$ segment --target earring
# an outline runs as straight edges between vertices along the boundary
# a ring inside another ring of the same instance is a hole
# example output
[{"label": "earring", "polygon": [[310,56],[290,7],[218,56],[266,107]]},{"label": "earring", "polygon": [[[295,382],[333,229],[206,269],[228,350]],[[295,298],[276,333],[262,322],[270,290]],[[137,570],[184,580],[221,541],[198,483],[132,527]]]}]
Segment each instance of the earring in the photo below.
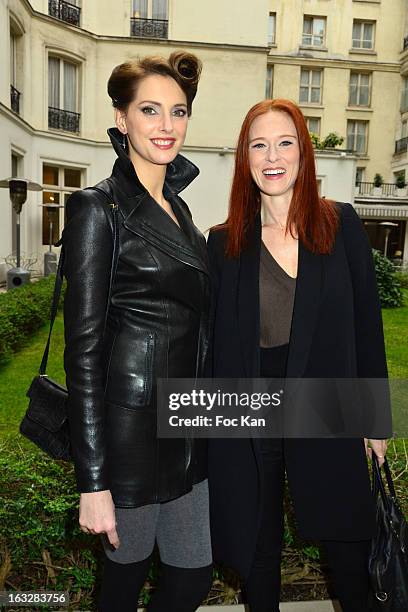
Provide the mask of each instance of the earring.
[{"label": "earring", "polygon": [[126,152],[127,145],[127,141],[126,134],[123,134],[122,145],[123,148]]}]

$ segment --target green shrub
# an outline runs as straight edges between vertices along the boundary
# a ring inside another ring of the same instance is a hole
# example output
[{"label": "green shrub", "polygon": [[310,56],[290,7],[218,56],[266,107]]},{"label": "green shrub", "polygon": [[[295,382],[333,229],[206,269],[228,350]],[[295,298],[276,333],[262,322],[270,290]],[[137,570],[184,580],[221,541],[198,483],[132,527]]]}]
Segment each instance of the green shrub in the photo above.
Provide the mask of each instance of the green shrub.
[{"label": "green shrub", "polygon": [[401,287],[405,289],[408,289],[408,272],[404,272],[398,271],[396,272],[395,273],[395,277],[398,281]]},{"label": "green shrub", "polygon": [[[0,365],[10,360],[12,353],[16,350],[39,328],[49,320],[51,304],[55,280],[55,275],[51,275],[36,282],[12,289],[0,295]],[[65,286],[61,292],[60,304],[63,304],[63,297]]]},{"label": "green shrub", "polygon": [[389,259],[384,256],[377,250],[373,249],[373,254],[377,283],[381,305],[384,308],[393,308],[403,306],[403,294],[401,285],[394,271],[393,265]]}]

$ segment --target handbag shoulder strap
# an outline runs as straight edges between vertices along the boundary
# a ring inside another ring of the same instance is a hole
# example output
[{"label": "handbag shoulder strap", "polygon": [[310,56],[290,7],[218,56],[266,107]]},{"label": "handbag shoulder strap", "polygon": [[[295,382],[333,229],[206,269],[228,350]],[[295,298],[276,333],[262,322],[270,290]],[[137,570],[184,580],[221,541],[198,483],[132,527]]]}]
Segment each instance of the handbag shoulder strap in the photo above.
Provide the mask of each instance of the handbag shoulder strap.
[{"label": "handbag shoulder strap", "polygon": [[[59,301],[63,280],[64,247],[63,242],[63,237],[53,246],[58,246],[62,245],[56,276],[50,314],[50,324],[48,337],[42,358],[39,371],[39,376],[46,376],[46,370],[53,327],[58,308]],[[117,216],[118,212],[118,206],[113,202],[111,184],[108,178],[104,182],[108,187],[107,191],[101,187],[94,187],[88,188],[100,192],[108,200],[112,210],[113,230],[113,251],[108,296],[104,327],[106,327],[107,317],[113,282],[116,271],[118,258],[119,242],[119,229]]]},{"label": "handbag shoulder strap", "polygon": [[[381,471],[379,465],[378,460],[374,452],[372,452],[373,483],[373,491],[374,497],[377,497],[378,493],[380,494],[384,504],[387,509],[390,510],[390,505],[385,486],[381,475]],[[385,473],[387,483],[390,495],[394,502],[397,502],[396,493],[389,466],[388,462],[386,457],[383,465]]]}]

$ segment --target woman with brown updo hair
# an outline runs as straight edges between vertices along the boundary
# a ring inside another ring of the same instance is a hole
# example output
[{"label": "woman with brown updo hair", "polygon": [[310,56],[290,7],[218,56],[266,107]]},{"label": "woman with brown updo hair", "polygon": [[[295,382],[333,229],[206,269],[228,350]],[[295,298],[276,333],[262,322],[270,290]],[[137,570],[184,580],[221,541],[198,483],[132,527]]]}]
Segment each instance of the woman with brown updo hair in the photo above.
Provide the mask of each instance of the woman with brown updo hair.
[{"label": "woman with brown updo hair", "polygon": [[107,131],[117,156],[111,176],[94,187],[75,192],[67,202],[67,223],[63,233],[64,267],[67,285],[64,312],[66,346],[64,359],[69,396],[68,411],[77,486],[80,496],[79,522],[83,532],[101,535],[105,553],[102,587],[97,608],[101,612],[133,612],[149,569],[153,546],[157,543],[161,560],[161,576],[148,608],[150,612],[193,612],[210,589],[212,560],[210,540],[205,445],[189,438],[169,439],[157,438],[156,378],[191,378],[203,374],[208,342],[209,278],[205,240],[193,223],[187,206],[178,194],[200,173],[195,165],[180,155],[201,71],[201,62],[193,55],[178,50],[168,58],[148,57],[116,66],[108,82],[108,92],[114,105],[116,127]]}]

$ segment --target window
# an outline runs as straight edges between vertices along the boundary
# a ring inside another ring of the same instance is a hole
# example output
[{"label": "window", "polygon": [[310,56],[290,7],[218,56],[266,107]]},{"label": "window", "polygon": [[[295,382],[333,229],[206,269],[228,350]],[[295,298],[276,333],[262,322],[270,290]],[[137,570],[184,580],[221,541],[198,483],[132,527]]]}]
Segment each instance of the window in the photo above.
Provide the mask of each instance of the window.
[{"label": "window", "polygon": [[58,129],[73,132],[79,132],[79,122],[80,116],[77,112],[78,106],[77,65],[71,62],[56,57],[50,56],[48,62],[48,86],[49,128]]},{"label": "window", "polygon": [[305,117],[306,122],[309,133],[312,133],[318,135],[316,136],[320,136],[320,127],[321,119],[318,117]]},{"label": "window", "polygon": [[82,170],[77,168],[66,168],[47,164],[43,164],[43,205],[42,224],[42,245],[54,244],[59,239],[64,223],[64,207],[67,199],[71,193],[77,189],[81,188],[82,178]]},{"label": "window", "polygon": [[402,113],[407,111],[408,109],[408,77],[403,77],[402,85],[401,102],[401,106],[400,110]]},{"label": "window", "polygon": [[320,47],[324,45],[325,40],[326,22],[326,18],[319,17],[305,16],[303,24],[303,29],[302,44],[308,46]]},{"label": "window", "polygon": [[80,26],[80,16],[81,10],[79,6],[80,3],[79,0],[71,0],[67,1],[63,0],[48,0],[48,9],[49,15],[55,18],[75,26]]},{"label": "window", "polygon": [[356,120],[349,120],[347,123],[347,148],[361,154],[365,154],[367,151],[367,142],[368,122],[364,121]]},{"label": "window", "polygon": [[401,138],[406,138],[408,134],[407,128],[408,122],[407,124],[407,120],[403,121],[402,120],[401,127]]},{"label": "window", "polygon": [[350,76],[349,93],[349,106],[370,106],[371,80],[371,75],[363,73],[351,72]]},{"label": "window", "polygon": [[21,29],[17,23],[10,19],[10,102],[10,107],[15,113],[20,114],[21,110],[21,96],[23,72],[23,53],[22,44],[23,38]]},{"label": "window", "polygon": [[132,8],[130,24],[130,32],[131,36],[153,38],[168,38],[168,0],[132,0]]},{"label": "window", "polygon": [[322,82],[322,70],[315,70],[301,69],[300,90],[300,103],[313,104],[321,104],[321,94],[322,90],[321,86]]},{"label": "window", "polygon": [[273,66],[268,66],[267,69],[266,81],[265,96],[266,99],[272,99],[273,95]]},{"label": "window", "polygon": [[360,183],[364,181],[365,168],[361,167],[357,167],[356,169],[356,173],[355,182],[356,186],[359,186],[359,182]]},{"label": "window", "polygon": [[276,13],[269,13],[268,28],[268,45],[272,45],[275,44],[276,34]]},{"label": "window", "polygon": [[354,20],[353,23],[352,41],[352,45],[353,49],[374,49],[374,26],[375,22],[362,21],[358,20]]},{"label": "window", "polygon": [[168,20],[168,0],[133,0],[132,5],[132,17],[142,19],[149,19]]}]

